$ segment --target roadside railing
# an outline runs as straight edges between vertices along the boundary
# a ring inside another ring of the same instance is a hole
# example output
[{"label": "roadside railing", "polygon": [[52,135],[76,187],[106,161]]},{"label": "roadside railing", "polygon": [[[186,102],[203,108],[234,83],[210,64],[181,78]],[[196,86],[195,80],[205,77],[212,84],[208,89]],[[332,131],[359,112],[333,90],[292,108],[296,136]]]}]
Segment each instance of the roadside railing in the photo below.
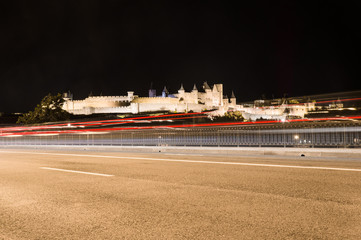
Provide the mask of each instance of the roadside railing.
[{"label": "roadside railing", "polygon": [[4,136],[0,136],[0,145],[81,145],[89,146],[93,145],[116,146],[232,146],[236,147],[245,146],[261,147],[265,146],[286,147],[352,147],[357,148],[361,147],[361,124],[357,122],[353,122],[339,123],[321,123],[289,124],[267,125],[255,125],[224,127],[206,127],[184,128],[165,128],[134,130],[129,130],[102,132],[92,131],[68,134],[46,134],[26,135]]}]

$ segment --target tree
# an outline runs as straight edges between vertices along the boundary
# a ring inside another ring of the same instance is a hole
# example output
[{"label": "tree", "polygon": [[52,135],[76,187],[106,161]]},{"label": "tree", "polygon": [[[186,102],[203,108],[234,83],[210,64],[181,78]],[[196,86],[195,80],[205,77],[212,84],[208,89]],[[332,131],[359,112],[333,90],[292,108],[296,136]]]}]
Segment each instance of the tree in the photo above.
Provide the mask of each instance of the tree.
[{"label": "tree", "polygon": [[36,123],[51,122],[68,120],[70,118],[71,114],[62,109],[64,103],[64,99],[63,99],[61,94],[59,93],[56,95],[51,95],[50,93],[42,99],[40,103],[35,107],[34,111],[29,111],[31,112],[26,113],[19,117],[17,123],[30,124]]},{"label": "tree", "polygon": [[222,116],[212,116],[209,118],[213,121],[219,122],[222,121],[244,121],[244,118],[241,112],[239,111],[229,111],[231,112],[227,112]]},{"label": "tree", "polygon": [[229,111],[231,112],[226,112],[224,116],[228,119],[233,120],[239,121],[243,121],[244,119],[244,118],[241,112],[239,111]]}]

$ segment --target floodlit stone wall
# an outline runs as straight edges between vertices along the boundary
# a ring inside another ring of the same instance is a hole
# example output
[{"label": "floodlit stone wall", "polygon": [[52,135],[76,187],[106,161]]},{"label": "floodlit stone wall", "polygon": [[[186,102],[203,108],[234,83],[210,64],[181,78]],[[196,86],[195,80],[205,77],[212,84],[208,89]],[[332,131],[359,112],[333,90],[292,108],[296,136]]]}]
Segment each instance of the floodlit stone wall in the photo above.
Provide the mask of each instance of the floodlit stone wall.
[{"label": "floodlit stone wall", "polygon": [[242,112],[243,115],[246,119],[254,121],[258,119],[275,119],[284,120],[289,116],[304,118],[304,115],[315,106],[313,105],[305,104],[289,105],[285,104],[285,105],[276,106],[260,107],[246,107],[248,108],[242,107],[238,108],[238,110]]},{"label": "floodlit stone wall", "polygon": [[63,109],[74,114],[112,113],[132,113],[147,112],[162,111],[185,112],[191,111],[196,112],[205,110],[218,109],[219,107],[228,106],[228,99],[223,99],[223,84],[215,84],[212,89],[208,88],[203,92],[199,92],[195,87],[191,92],[187,92],[182,88],[175,94],[171,95],[175,97],[138,97],[131,91],[129,91],[127,96],[92,96],[88,97],[83,100],[73,100],[70,98],[64,98],[65,102],[63,106]]},{"label": "floodlit stone wall", "polygon": [[149,103],[156,104],[154,103],[169,104],[177,104],[179,102],[178,98],[164,97],[138,97],[133,100],[132,103]]}]

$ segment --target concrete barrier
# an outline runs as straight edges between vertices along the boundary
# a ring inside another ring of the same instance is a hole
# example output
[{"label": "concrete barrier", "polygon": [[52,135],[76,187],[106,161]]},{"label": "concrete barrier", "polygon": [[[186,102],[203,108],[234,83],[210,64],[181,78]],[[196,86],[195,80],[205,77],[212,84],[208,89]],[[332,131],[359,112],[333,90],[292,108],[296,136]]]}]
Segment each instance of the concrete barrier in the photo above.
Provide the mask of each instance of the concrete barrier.
[{"label": "concrete barrier", "polygon": [[361,149],[343,148],[293,148],[271,147],[192,147],[156,146],[84,146],[44,145],[41,146],[37,145],[25,146],[13,145],[8,145],[4,146],[0,146],[0,148],[25,149],[61,150],[78,150],[101,151],[129,152],[146,153],[172,153],[195,154],[212,154],[228,156],[226,155],[235,155],[274,156],[312,157],[343,158],[361,159]]}]

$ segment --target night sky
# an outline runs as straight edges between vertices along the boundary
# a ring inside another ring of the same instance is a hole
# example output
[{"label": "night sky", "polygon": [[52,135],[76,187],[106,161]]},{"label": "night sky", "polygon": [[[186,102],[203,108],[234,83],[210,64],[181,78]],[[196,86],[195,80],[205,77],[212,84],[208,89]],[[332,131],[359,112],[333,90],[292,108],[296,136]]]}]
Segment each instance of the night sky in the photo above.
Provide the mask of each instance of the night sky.
[{"label": "night sky", "polygon": [[361,90],[361,72],[359,68],[361,53],[360,1],[266,1],[138,1],[134,0],[126,1],[85,0],[35,1],[1,1],[0,46],[0,112],[24,112],[33,109],[47,93],[72,91],[75,99],[85,98],[91,92],[95,95],[124,95],[130,90],[145,97],[152,82],[159,95],[165,84],[170,92],[176,92],[183,82],[186,91],[191,91],[195,82],[199,89],[205,80],[210,84],[223,83],[225,92],[229,96],[233,89],[238,101],[247,101],[260,98],[263,94],[267,97],[281,97],[285,92],[290,96],[297,96],[342,91]]}]

